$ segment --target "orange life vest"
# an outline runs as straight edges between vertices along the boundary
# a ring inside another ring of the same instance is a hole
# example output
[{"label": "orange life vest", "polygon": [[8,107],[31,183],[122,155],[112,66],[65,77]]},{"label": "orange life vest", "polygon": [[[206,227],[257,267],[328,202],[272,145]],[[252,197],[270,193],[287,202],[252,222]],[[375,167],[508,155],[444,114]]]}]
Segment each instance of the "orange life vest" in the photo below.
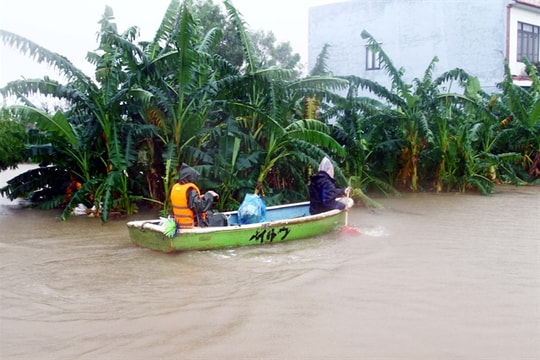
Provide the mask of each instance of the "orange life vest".
[{"label": "orange life vest", "polygon": [[[189,208],[188,203],[188,191],[192,189],[196,190],[198,195],[200,196],[200,190],[196,185],[192,183],[188,183],[182,184],[176,183],[173,187],[170,194],[170,198],[173,209],[173,213],[176,223],[182,228],[193,228],[195,225],[195,215],[194,211]],[[206,213],[202,213],[202,218],[206,218]]]}]

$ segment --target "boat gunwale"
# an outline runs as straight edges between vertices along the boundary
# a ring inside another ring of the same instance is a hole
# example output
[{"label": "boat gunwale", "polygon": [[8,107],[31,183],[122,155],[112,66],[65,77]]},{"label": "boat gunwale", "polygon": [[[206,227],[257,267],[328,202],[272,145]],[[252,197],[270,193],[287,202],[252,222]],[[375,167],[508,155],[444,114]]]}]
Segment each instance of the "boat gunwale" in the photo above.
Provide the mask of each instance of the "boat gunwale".
[{"label": "boat gunwale", "polygon": [[[188,229],[182,229],[177,236],[180,236],[190,234],[200,234],[222,232],[234,231],[242,229],[249,230],[247,229],[265,228],[277,226],[306,223],[335,216],[345,210],[334,209],[329,211],[317,214],[277,220],[267,221],[251,224],[237,224],[225,226],[211,227],[196,227]],[[126,226],[136,228],[142,231],[148,230],[162,233],[161,219],[154,219],[150,220],[137,220],[128,222]],[[271,206],[267,207],[267,212],[274,210],[285,209],[289,207],[297,207],[309,205],[309,201],[305,202]],[[237,211],[230,211],[226,212],[222,212],[225,216],[229,215],[237,214]]]}]

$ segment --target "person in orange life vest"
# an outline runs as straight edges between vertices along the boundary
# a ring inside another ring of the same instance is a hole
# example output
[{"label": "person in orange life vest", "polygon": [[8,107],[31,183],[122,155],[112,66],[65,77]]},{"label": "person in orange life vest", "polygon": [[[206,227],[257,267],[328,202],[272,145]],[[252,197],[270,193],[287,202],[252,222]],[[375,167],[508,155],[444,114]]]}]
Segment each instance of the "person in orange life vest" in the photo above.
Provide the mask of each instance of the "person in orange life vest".
[{"label": "person in orange life vest", "polygon": [[199,174],[196,170],[187,165],[182,163],[179,169],[178,182],[173,187],[170,194],[171,203],[173,208],[174,219],[181,228],[191,228],[195,226],[209,226],[208,213],[214,203],[220,196],[214,191],[210,190],[202,194],[196,184]]}]

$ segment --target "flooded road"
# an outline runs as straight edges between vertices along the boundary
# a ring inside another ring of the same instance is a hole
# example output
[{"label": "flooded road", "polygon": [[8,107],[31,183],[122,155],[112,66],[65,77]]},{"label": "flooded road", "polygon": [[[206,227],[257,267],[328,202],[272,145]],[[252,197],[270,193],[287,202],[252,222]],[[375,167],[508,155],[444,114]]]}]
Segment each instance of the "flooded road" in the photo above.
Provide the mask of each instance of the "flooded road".
[{"label": "flooded road", "polygon": [[[540,187],[501,186],[489,197],[472,194],[407,194],[399,198],[378,199],[385,207],[373,211],[357,206],[350,211],[349,224],[362,232],[356,236],[333,234],[287,243],[225,250],[163,254],[131,245],[124,219],[102,225],[99,219],[72,217],[66,222],[58,221],[59,212],[22,209],[0,198],[0,359],[401,359],[540,359]],[[145,219],[153,214],[138,214],[135,218]]]}]

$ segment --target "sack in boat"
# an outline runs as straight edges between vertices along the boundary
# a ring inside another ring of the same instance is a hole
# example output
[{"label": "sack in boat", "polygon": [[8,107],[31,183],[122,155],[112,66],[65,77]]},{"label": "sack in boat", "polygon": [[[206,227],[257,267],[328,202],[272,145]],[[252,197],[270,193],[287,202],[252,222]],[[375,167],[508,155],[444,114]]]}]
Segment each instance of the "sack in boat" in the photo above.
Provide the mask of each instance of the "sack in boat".
[{"label": "sack in boat", "polygon": [[213,213],[209,210],[207,213],[207,223],[209,227],[222,226],[228,226],[228,222],[227,218],[224,214],[218,213]]},{"label": "sack in boat", "polygon": [[238,220],[241,225],[246,224],[250,224],[262,222],[266,221],[266,206],[264,202],[259,195],[252,194],[246,194],[244,199],[238,210]]}]

